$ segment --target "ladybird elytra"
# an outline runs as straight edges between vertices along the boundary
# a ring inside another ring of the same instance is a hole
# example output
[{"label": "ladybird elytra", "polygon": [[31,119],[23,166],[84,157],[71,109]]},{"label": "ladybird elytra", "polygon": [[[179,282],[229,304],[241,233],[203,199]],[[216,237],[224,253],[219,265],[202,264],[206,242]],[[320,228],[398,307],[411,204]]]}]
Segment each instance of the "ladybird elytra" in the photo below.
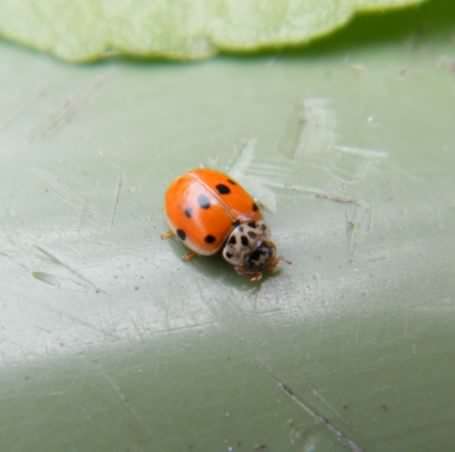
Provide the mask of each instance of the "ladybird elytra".
[{"label": "ladybird elytra", "polygon": [[198,168],[187,172],[175,179],[168,188],[165,194],[165,213],[170,229],[192,253],[209,256],[220,252],[225,260],[232,265],[237,272],[255,281],[260,279],[264,271],[273,271],[279,260],[276,254],[276,248],[270,237],[270,231],[264,223],[261,211],[254,199],[239,183],[221,171],[205,168]]}]

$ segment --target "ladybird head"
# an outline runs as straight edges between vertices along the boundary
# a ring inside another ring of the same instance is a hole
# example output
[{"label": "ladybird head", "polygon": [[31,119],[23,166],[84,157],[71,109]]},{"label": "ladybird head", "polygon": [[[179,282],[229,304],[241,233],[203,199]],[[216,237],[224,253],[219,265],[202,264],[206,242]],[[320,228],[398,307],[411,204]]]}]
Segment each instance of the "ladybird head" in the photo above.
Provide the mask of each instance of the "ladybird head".
[{"label": "ladybird head", "polygon": [[270,239],[270,232],[264,222],[260,221],[249,221],[251,222],[241,223],[236,225],[230,234],[226,242],[222,251],[223,258],[232,265],[239,274],[250,277],[253,281],[261,278],[264,271],[273,271],[279,261],[276,255],[276,246]]}]

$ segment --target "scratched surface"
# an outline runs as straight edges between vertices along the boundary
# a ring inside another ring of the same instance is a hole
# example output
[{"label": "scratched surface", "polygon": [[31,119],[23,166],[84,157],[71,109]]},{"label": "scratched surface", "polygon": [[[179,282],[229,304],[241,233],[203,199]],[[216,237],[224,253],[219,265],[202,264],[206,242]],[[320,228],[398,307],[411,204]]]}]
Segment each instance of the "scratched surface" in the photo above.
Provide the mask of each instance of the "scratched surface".
[{"label": "scratched surface", "polygon": [[[455,406],[453,402],[455,319],[455,191],[453,122],[455,114],[454,6],[441,0],[414,12],[357,21],[351,29],[303,54],[263,55],[250,60],[220,59],[205,64],[187,65],[116,62],[83,67],[66,66],[36,54],[1,44],[0,178],[0,450],[9,452],[276,451],[410,451],[449,450],[455,441]],[[189,265],[181,262],[182,247],[158,239],[165,226],[161,208],[164,186],[183,170],[202,164],[229,170],[262,200],[280,252],[294,263],[256,288],[241,280],[218,260],[202,258]]]}]

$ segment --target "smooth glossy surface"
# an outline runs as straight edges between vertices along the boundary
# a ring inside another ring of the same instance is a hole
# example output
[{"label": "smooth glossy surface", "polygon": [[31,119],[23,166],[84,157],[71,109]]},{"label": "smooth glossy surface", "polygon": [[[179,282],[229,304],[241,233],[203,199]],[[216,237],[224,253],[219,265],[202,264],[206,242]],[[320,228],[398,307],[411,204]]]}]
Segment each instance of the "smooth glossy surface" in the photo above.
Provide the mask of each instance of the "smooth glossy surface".
[{"label": "smooth glossy surface", "polygon": [[226,174],[217,170],[206,168],[200,168],[191,170],[176,178],[167,189],[164,198],[164,209],[167,220],[171,229],[184,244],[193,251],[201,255],[214,255],[220,250],[237,222],[257,221],[263,217],[253,198],[241,185],[234,181]]},{"label": "smooth glossy surface", "polygon": [[[200,65],[148,64],[122,62],[84,67],[62,65],[38,55],[1,45],[0,182],[0,450],[9,452],[216,451],[407,451],[450,450],[454,442],[455,409],[452,398],[454,376],[455,264],[454,140],[455,80],[453,56],[455,9],[450,1],[432,1],[421,12],[400,13],[396,22],[390,17],[359,20],[349,32],[303,55],[263,55],[250,60],[222,59]],[[163,191],[174,175],[201,163],[228,170],[269,207],[268,219],[281,253],[294,263],[256,287],[234,274],[222,261],[203,257],[188,265],[181,261],[182,245],[162,242],[158,235],[166,226],[162,208]]]}]

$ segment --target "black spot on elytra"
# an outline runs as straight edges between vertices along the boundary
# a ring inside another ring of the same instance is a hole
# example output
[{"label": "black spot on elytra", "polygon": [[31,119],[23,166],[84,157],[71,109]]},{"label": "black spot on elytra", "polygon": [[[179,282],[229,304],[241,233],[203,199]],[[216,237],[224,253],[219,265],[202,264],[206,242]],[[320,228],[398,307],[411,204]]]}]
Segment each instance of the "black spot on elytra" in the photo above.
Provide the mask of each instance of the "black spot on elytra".
[{"label": "black spot on elytra", "polygon": [[248,226],[250,226],[252,228],[256,228],[257,226],[255,222],[254,221],[250,221],[248,224]]},{"label": "black spot on elytra", "polygon": [[237,185],[237,183],[231,179],[229,178],[227,179],[228,183],[230,183],[232,185]]},{"label": "black spot on elytra", "polygon": [[217,190],[220,194],[225,195],[230,193],[231,191],[229,187],[227,185],[223,184],[217,184],[216,187]]},{"label": "black spot on elytra", "polygon": [[210,201],[208,197],[204,194],[200,194],[198,197],[198,203],[200,207],[204,209],[208,209],[210,206]]},{"label": "black spot on elytra", "polygon": [[192,216],[192,208],[189,207],[184,209],[184,213],[187,218],[191,218]]},{"label": "black spot on elytra", "polygon": [[232,236],[229,240],[229,244],[235,245],[237,241],[235,236]]},{"label": "black spot on elytra", "polygon": [[243,235],[242,237],[241,235],[241,242],[243,246],[247,246],[249,245],[249,241],[247,237]]},{"label": "black spot on elytra", "polygon": [[253,231],[248,231],[247,233],[250,238],[255,239],[257,236],[257,234]]},{"label": "black spot on elytra", "polygon": [[253,211],[257,211],[259,210],[258,206],[254,201],[252,205],[252,209]]},{"label": "black spot on elytra", "polygon": [[206,243],[212,244],[213,243],[217,240],[216,239],[213,235],[209,234],[208,234],[204,239]]},{"label": "black spot on elytra", "polygon": [[177,229],[176,234],[177,232],[178,237],[182,240],[185,240],[186,238],[186,234],[184,230],[182,229]]}]

